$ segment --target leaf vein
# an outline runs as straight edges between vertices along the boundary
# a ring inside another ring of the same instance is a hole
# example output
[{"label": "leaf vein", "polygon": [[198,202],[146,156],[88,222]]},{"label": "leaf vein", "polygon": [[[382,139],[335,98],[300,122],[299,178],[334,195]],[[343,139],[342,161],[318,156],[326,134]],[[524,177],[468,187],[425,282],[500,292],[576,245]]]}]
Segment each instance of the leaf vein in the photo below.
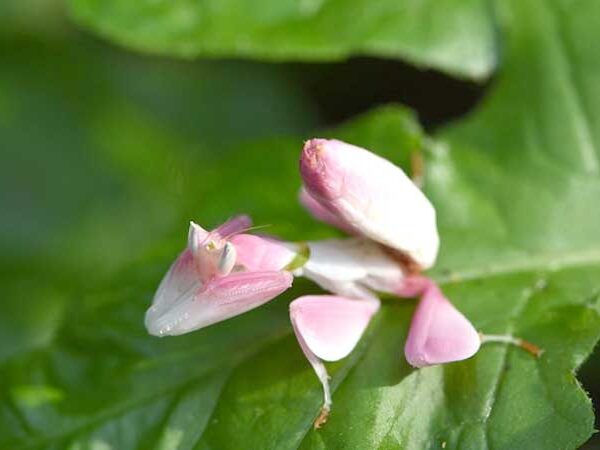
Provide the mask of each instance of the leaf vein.
[{"label": "leaf vein", "polygon": [[[485,408],[485,416],[482,424],[484,433],[483,434],[485,443],[487,449],[491,449],[489,431],[489,420],[493,413],[495,405],[505,379],[509,353],[512,349],[504,345],[501,364],[497,373],[496,380],[492,389],[491,401]],[[505,333],[510,335],[515,331],[515,322],[527,306],[538,290],[540,285],[545,285],[546,280],[536,277],[530,288],[524,290],[524,295],[514,308],[512,313],[507,322]],[[538,365],[536,361],[536,366]]]}]

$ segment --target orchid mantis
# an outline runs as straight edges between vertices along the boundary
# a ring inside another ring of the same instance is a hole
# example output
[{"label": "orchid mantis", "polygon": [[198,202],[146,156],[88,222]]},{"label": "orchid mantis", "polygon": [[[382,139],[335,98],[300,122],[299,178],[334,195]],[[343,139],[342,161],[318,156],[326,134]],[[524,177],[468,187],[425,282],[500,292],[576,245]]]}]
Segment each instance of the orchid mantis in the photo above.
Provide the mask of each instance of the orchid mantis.
[{"label": "orchid mantis", "polygon": [[435,208],[399,167],[367,150],[336,140],[312,139],[305,143],[300,160],[300,171],[304,184],[299,193],[299,201],[315,218],[347,232],[352,237],[302,243],[290,243],[248,233],[252,223],[248,216],[237,216],[210,232],[191,222],[187,245],[164,277],[146,314],[145,324],[149,333],[156,336],[177,335],[193,331],[241,314],[272,300],[291,286],[294,277],[302,276],[310,279],[332,295],[314,295],[298,297],[290,303],[290,319],[299,344],[323,387],[323,405],[314,425],[318,428],[326,421],[333,404],[325,362],[341,360],[353,350],[380,307],[379,292],[399,297],[420,297],[409,331],[404,351],[407,362],[416,368],[462,360],[474,356],[482,342],[497,341],[520,345],[535,353],[540,351],[534,345],[508,336],[484,336],[449,302],[435,282],[420,273],[434,265],[439,247]]},{"label": "orchid mantis", "polygon": [[189,228],[188,246],[178,257],[163,279],[154,297],[152,305],[146,312],[145,325],[150,334],[159,336],[183,334],[227,319],[259,306],[279,295],[291,286],[293,278],[290,272],[283,269],[296,255],[281,244],[243,234],[244,229],[250,227],[250,219],[245,216],[238,216],[209,233],[192,221]]}]

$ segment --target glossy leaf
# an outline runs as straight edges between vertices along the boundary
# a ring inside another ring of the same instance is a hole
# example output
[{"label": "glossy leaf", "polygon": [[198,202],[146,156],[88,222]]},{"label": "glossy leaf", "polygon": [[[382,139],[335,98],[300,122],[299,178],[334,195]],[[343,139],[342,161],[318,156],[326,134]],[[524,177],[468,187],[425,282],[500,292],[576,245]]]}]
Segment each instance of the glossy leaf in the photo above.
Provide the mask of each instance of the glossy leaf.
[{"label": "glossy leaf", "polygon": [[401,58],[420,66],[437,68],[463,77],[484,78],[495,68],[497,53],[492,10],[485,0],[387,0],[374,3],[368,0],[337,1],[333,0],[264,0],[260,2],[249,0],[213,0],[200,2],[192,0],[70,0],[69,5],[73,16],[79,23],[125,46],[148,52],[187,57],[207,56],[214,57],[245,57],[269,60],[339,60],[353,54]]}]

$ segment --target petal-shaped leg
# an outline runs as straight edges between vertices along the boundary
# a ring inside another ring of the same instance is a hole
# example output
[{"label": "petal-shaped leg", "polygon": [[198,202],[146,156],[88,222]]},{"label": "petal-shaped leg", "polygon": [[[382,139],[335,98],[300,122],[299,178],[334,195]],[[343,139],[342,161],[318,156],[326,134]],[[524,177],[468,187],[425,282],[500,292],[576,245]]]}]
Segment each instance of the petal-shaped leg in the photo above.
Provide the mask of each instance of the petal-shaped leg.
[{"label": "petal-shaped leg", "polygon": [[420,301],[413,316],[405,348],[405,355],[407,360],[412,366],[421,367],[466,359],[474,355],[479,349],[481,342],[479,335],[471,323],[444,296],[437,286],[432,281]]},{"label": "petal-shaped leg", "polygon": [[202,288],[186,292],[178,297],[176,301],[172,302],[169,308],[157,311],[150,308],[146,315],[146,326],[150,334],[161,336],[168,335],[180,335],[219,322],[248,311],[261,305],[276,297],[291,286],[293,278],[289,272],[281,271],[266,271],[262,272],[245,272],[233,273],[225,277],[215,279],[208,283]]},{"label": "petal-shaped leg", "polygon": [[336,296],[321,295],[323,296],[302,296],[290,303],[290,317],[296,335],[302,349],[322,384],[324,393],[324,401],[321,414],[315,422],[316,428],[325,422],[332,403],[330,389],[326,369],[322,361],[336,361],[345,357],[353,350],[366,328],[371,318],[379,308],[379,300],[359,300]]}]

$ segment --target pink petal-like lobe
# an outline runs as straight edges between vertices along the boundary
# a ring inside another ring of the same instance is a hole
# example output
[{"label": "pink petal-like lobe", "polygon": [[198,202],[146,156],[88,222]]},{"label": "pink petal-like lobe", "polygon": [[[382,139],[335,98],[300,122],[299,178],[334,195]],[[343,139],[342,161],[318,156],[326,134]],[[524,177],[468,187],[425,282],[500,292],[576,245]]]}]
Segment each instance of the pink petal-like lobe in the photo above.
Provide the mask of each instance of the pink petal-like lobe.
[{"label": "pink petal-like lobe", "polygon": [[255,271],[276,271],[281,270],[289,264],[294,258],[296,254],[282,243],[275,240],[258,236],[247,234],[239,234],[232,237],[229,241],[235,246],[237,253],[237,264],[242,265],[246,270]]},{"label": "pink petal-like lobe", "polygon": [[337,361],[348,355],[354,348],[367,327],[370,320],[379,308],[379,300],[358,300],[337,296],[321,295],[299,297],[290,304],[290,316],[295,332],[313,354],[324,361]]},{"label": "pink petal-like lobe", "polygon": [[426,290],[417,307],[413,316],[407,340],[405,346],[405,355],[408,362],[415,367],[420,367],[457,361],[466,359],[474,355],[479,349],[481,342],[480,336],[470,322],[444,296],[437,286],[432,283]]},{"label": "pink petal-like lobe", "polygon": [[200,288],[201,284],[195,264],[193,254],[189,249],[185,249],[177,258],[163,278],[154,296],[153,304],[150,309],[158,313],[165,311],[169,308],[181,297]]},{"label": "pink petal-like lobe", "polygon": [[161,299],[155,298],[155,302],[146,315],[146,326],[150,334],[161,336],[168,335],[180,335],[219,322],[246,312],[263,304],[276,297],[291,286],[293,278],[290,273],[283,271],[265,271],[261,272],[246,272],[232,273],[227,276],[214,279],[202,287],[198,287],[174,294],[167,291],[162,293],[171,299],[167,308],[158,307]]},{"label": "pink petal-like lobe", "polygon": [[332,214],[348,228],[354,230],[367,237],[407,255],[422,268],[430,268],[436,260],[439,243],[435,210],[427,198],[402,170],[387,160],[365,149],[336,140],[312,139],[305,144],[300,161],[300,170],[307,192],[327,211]]}]

